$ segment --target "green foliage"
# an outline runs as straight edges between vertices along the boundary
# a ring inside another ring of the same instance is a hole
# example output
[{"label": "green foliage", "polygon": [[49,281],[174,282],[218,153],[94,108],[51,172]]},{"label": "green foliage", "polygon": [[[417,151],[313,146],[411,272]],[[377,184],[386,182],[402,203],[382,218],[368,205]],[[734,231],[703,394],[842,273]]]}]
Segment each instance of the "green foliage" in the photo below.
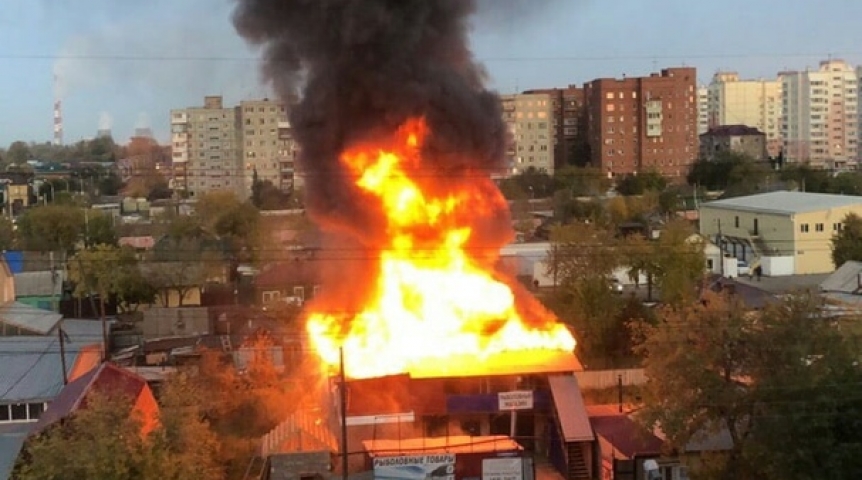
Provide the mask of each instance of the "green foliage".
[{"label": "green foliage", "polygon": [[556,185],[556,191],[564,190],[571,193],[572,197],[593,196],[602,195],[610,189],[611,182],[601,170],[596,168],[591,168],[570,166],[566,166],[559,170],[555,171],[554,178]]},{"label": "green foliage", "polygon": [[698,434],[728,434],[733,443],[730,451],[706,458],[709,472],[698,472],[704,478],[852,478],[858,470],[862,444],[862,430],[858,429],[862,403],[854,392],[862,378],[857,362],[860,352],[858,344],[845,337],[820,314],[822,304],[817,297],[808,295],[792,297],[759,313],[747,312],[736,297],[707,292],[701,302],[664,310],[657,326],[639,325],[644,340],[636,349],[645,356],[644,366],[649,379],[644,392],[646,404],[638,417],[648,429],[660,425],[672,449],[681,449]]},{"label": "green foliage", "polygon": [[547,258],[548,272],[556,286],[549,305],[561,319],[572,325],[577,333],[579,358],[586,363],[593,364],[616,359],[615,355],[620,353],[618,333],[621,327],[621,321],[617,314],[621,306],[620,297],[612,290],[610,281],[613,271],[619,264],[619,258],[614,251],[614,241],[610,232],[590,224],[573,224],[564,226],[553,226],[551,232],[551,248]]},{"label": "green foliage", "polygon": [[688,176],[688,184],[704,186],[709,190],[720,190],[725,191],[725,197],[739,196],[753,194],[764,190],[771,171],[767,165],[743,154],[732,152],[723,152],[713,161],[701,160],[695,163]]},{"label": "green foliage", "polygon": [[843,219],[843,228],[832,238],[832,257],[835,267],[839,267],[848,261],[862,261],[862,218],[852,212]]},{"label": "green foliage", "polygon": [[281,190],[268,180],[261,181],[255,176],[252,186],[252,192],[251,201],[254,206],[260,210],[266,211],[271,210],[282,210],[292,208],[295,204],[294,199],[290,193]]},{"label": "green foliage", "polygon": [[648,191],[657,192],[663,192],[667,187],[668,183],[666,178],[661,175],[657,170],[649,170],[635,175],[627,175],[617,182],[616,191],[621,195],[627,196],[636,195],[641,195]]},{"label": "green foliage", "polygon": [[150,279],[141,273],[135,253],[131,248],[108,245],[97,245],[92,248],[79,251],[69,262],[69,278],[75,285],[74,295],[81,298],[96,292],[103,300],[116,296],[122,311],[135,311],[140,304],[148,304],[154,301],[155,291]]},{"label": "green foliage", "polygon": [[115,225],[115,220],[110,214],[102,212],[98,210],[87,209],[85,212],[85,246],[104,245],[116,246],[118,241],[118,237]]},{"label": "green foliage", "polygon": [[226,243],[230,256],[239,261],[252,261],[256,259],[256,252],[260,238],[260,212],[250,201],[240,201],[232,191],[213,191],[200,196],[195,207],[196,214],[199,218],[201,227],[206,231],[215,234]]},{"label": "green foliage", "polygon": [[537,198],[547,198],[553,195],[555,189],[554,178],[547,174],[538,170],[534,167],[529,167],[524,172],[501,181],[500,186],[501,191],[507,199],[514,199],[526,197],[530,199]]},{"label": "green foliage", "polygon": [[5,159],[8,163],[15,164],[22,164],[31,159],[31,154],[30,149],[27,143],[22,141],[16,141],[11,143],[5,155]]},{"label": "green foliage", "polygon": [[83,209],[70,205],[51,205],[34,207],[26,211],[18,220],[18,234],[23,247],[30,250],[41,251],[62,251],[70,253],[74,250],[76,245],[82,238],[84,232],[85,222]]},{"label": "green foliage", "polygon": [[5,216],[0,216],[0,252],[13,249],[17,247],[17,234],[15,230],[15,226],[9,218]]}]

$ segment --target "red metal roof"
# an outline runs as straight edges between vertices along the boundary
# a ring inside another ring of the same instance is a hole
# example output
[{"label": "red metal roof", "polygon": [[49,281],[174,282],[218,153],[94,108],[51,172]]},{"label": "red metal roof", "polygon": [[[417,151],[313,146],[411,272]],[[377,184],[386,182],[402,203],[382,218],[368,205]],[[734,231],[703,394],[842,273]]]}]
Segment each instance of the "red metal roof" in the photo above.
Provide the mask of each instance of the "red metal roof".
[{"label": "red metal roof", "polygon": [[578,442],[591,441],[595,438],[576,377],[572,375],[553,375],[548,378],[557,415],[562,429],[563,437],[566,442]]}]

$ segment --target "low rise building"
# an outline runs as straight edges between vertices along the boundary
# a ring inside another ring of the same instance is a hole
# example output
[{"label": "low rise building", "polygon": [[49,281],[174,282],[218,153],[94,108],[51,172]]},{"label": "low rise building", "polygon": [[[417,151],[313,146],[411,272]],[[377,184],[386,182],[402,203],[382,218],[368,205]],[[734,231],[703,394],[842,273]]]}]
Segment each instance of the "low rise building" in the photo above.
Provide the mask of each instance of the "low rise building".
[{"label": "low rise building", "polygon": [[725,125],[712,128],[705,133],[700,135],[700,160],[714,161],[724,153],[735,153],[744,155],[758,161],[762,161],[768,159],[767,142],[767,135],[755,128],[742,125]]},{"label": "low rise building", "polygon": [[835,270],[832,258],[831,240],[834,235],[843,229],[843,223],[847,215],[852,213],[862,216],[862,197],[854,196],[784,191],[777,191],[761,194],[720,200],[702,204],[700,211],[700,232],[711,239],[726,252],[746,262],[751,271],[761,266],[763,275],[770,276],[829,273]]}]

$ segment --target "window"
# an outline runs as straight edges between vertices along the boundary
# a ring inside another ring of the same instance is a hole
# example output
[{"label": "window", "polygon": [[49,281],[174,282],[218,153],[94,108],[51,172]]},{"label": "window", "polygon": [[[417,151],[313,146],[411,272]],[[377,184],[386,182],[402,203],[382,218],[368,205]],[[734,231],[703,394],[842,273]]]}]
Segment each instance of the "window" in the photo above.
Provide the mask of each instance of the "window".
[{"label": "window", "polygon": [[34,420],[38,420],[45,408],[45,403],[34,403],[28,405],[29,415],[29,419]]},{"label": "window", "polygon": [[11,419],[10,414],[10,409],[9,405],[0,405],[0,422],[8,421]]},{"label": "window", "polygon": [[815,231],[818,232],[823,232],[824,230],[824,224],[822,223],[819,223],[815,224]]},{"label": "window", "polygon": [[734,219],[734,226],[735,228],[739,228],[740,224],[739,216],[735,216]]},{"label": "window", "polygon": [[305,300],[304,287],[300,286],[293,288],[293,293],[294,297],[296,297],[302,300]]},{"label": "window", "polygon": [[264,291],[262,295],[262,299],[264,303],[268,303],[270,302],[277,301],[280,297],[280,292],[278,291]]},{"label": "window", "polygon": [[320,293],[321,286],[319,285],[315,285],[313,288],[313,296],[316,298]]},{"label": "window", "polygon": [[805,223],[807,224],[801,224],[800,227],[800,232],[803,233],[808,233],[809,231],[809,224]]},{"label": "window", "polygon": [[15,421],[16,420],[27,420],[27,404],[13,404],[10,406],[11,412],[11,420]]}]

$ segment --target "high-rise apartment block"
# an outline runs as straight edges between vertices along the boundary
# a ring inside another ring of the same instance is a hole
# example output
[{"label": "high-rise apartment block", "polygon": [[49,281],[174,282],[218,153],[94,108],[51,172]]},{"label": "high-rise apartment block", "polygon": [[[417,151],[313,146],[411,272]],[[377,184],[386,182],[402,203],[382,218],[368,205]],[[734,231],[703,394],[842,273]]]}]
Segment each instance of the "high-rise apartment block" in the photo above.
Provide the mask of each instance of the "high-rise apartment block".
[{"label": "high-rise apartment block", "polygon": [[821,63],[817,71],[802,71],[784,72],[780,74],[783,92],[783,113],[781,126],[784,143],[784,155],[787,162],[804,162],[816,167],[829,168],[844,168],[857,165],[858,157],[859,113],[858,106],[859,82],[856,71],[842,60],[828,60]]},{"label": "high-rise apartment block", "polygon": [[510,163],[507,175],[522,173],[531,167],[541,172],[553,175],[555,168],[555,145],[554,141],[557,130],[556,120],[554,116],[554,97],[548,93],[522,93],[524,94],[507,95],[502,97],[504,119],[509,130],[511,142],[509,148]]},{"label": "high-rise apartment block", "polygon": [[525,94],[549,94],[551,102],[554,133],[554,154],[555,170],[567,165],[582,164],[589,160],[576,158],[580,153],[578,149],[584,111],[584,100],[583,89],[576,86],[571,85],[566,88],[559,88],[524,91]]},{"label": "high-rise apartment block", "polygon": [[265,100],[242,101],[238,107],[239,113],[240,126],[242,133],[242,155],[244,186],[245,192],[250,192],[256,174],[258,181],[269,181],[277,187],[281,184],[280,146],[279,123],[286,120],[286,112],[284,104],[275,100],[263,99]]},{"label": "high-rise apartment block", "polygon": [[709,107],[708,96],[709,88],[703,85],[698,87],[697,92],[698,125],[697,131],[699,136],[705,133],[709,130]]},{"label": "high-rise apartment block", "polygon": [[587,107],[588,136],[593,166],[598,167],[610,177],[653,170],[677,180],[684,180],[698,154],[698,123],[696,69],[688,67],[665,69],[648,77],[616,79],[597,79],[584,85],[584,94]]},{"label": "high-rise apartment block", "polygon": [[778,80],[740,80],[737,72],[717,72],[708,87],[708,128],[732,125],[743,125],[758,129],[766,135],[768,155],[778,156],[783,146],[781,128],[782,106],[782,82]]},{"label": "high-rise apartment block", "polygon": [[174,177],[174,188],[185,191],[188,196],[193,197],[207,191],[225,189],[234,191],[239,195],[243,194],[243,183],[239,133],[236,127],[238,123],[237,114],[235,108],[224,108],[221,96],[206,96],[203,106],[171,111],[172,154]]},{"label": "high-rise apartment block", "polygon": [[238,107],[225,107],[221,96],[207,96],[202,107],[193,107],[171,111],[172,150],[174,178],[172,182],[175,188],[181,190],[191,197],[213,190],[233,190],[242,200],[249,197],[255,173],[260,181],[270,180],[276,186],[282,185],[282,168],[281,161],[284,141],[279,130],[279,123],[287,119],[284,104],[272,100],[242,101]]}]

